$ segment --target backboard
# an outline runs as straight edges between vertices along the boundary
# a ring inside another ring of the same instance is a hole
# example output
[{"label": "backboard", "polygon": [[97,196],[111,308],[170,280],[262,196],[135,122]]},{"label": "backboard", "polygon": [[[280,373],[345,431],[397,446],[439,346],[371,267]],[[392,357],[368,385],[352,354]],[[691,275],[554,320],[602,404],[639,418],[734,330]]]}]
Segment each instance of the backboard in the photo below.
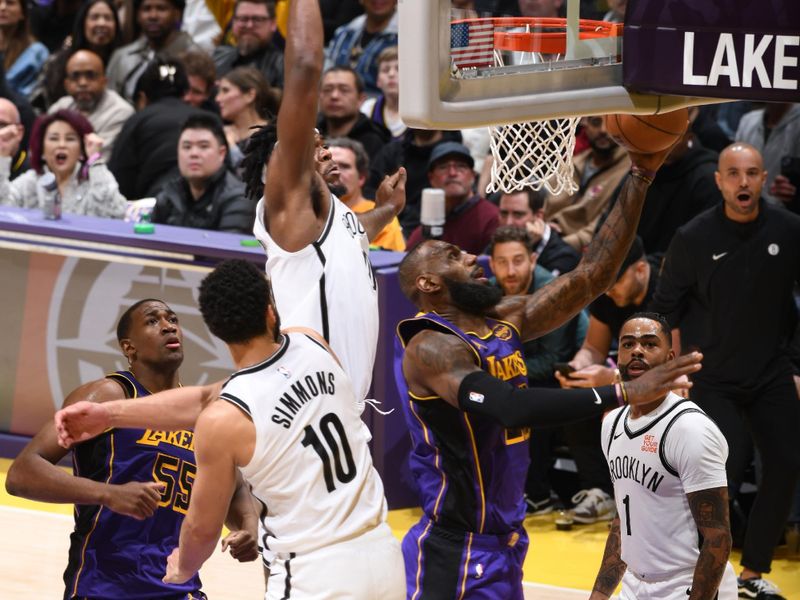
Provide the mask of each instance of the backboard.
[{"label": "backboard", "polygon": [[[405,122],[412,127],[446,129],[485,126],[572,116],[617,113],[652,114],[718,101],[707,97],[763,99],[763,90],[747,94],[732,86],[718,88],[700,74],[693,80],[707,85],[674,85],[659,89],[660,75],[667,75],[670,64],[678,73],[687,70],[686,38],[680,30],[695,17],[705,18],[722,4],[765,4],[748,0],[627,0],[627,11],[640,22],[611,28],[593,23],[589,18],[604,20],[603,13],[588,14],[593,2],[574,0],[523,0],[399,0],[400,110]],[[780,83],[790,79],[798,61],[790,48],[794,38],[786,36],[771,54],[786,65]],[[530,47],[530,31],[535,31],[537,43],[548,35],[563,44],[554,54],[551,46]],[[769,10],[798,0],[765,0],[767,13],[759,22],[776,22],[777,17]],[[538,16],[559,7],[564,26],[553,26]],[[497,18],[521,12],[540,19],[516,20]],[[647,85],[637,87],[624,77],[647,79]],[[659,65],[656,72],[640,65]],[[725,57],[714,60],[724,66]],[[724,27],[724,18],[714,25]],[[707,34],[700,31],[696,40]]]}]

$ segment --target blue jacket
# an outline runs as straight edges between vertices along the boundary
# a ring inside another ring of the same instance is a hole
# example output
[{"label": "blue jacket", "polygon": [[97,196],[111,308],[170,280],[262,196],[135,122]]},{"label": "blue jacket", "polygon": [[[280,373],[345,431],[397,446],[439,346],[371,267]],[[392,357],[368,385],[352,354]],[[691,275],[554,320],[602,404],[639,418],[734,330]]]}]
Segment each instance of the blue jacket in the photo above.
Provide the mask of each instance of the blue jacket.
[{"label": "blue jacket", "polygon": [[10,87],[26,97],[30,95],[36,83],[43,66],[49,56],[49,52],[45,46],[39,42],[34,42],[23,51],[6,73],[6,79]]},{"label": "blue jacket", "polygon": [[[374,37],[363,50],[356,63],[354,68],[364,80],[367,94],[376,95],[381,93],[377,86],[377,76],[378,70],[377,57],[385,48],[398,45],[398,16],[396,11],[385,29]],[[337,29],[326,51],[325,69],[335,66],[351,66],[351,51],[359,42],[364,31],[366,20],[366,15],[361,15]]]}]

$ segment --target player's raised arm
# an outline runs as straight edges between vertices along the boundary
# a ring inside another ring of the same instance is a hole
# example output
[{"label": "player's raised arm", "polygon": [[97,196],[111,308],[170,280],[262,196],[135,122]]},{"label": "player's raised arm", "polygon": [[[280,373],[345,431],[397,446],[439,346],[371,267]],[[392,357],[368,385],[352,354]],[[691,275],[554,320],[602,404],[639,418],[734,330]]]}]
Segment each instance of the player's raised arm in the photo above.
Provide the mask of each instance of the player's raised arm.
[{"label": "player's raised arm", "polygon": [[[218,396],[222,382],[202,386],[190,386],[163,391],[143,398],[114,400],[101,403],[82,401],[67,405],[56,413],[54,418],[58,439],[58,444],[65,448],[99,435],[108,428],[149,428],[167,431],[193,428],[196,420],[202,409]],[[120,398],[122,394],[118,393],[113,397]]]},{"label": "player's raised arm", "polygon": [[[318,0],[293,0],[289,5],[287,40],[284,58],[285,68],[283,97],[277,120],[277,143],[268,161],[265,185],[264,221],[276,242],[288,251],[298,250],[315,239],[319,231],[318,214],[312,201],[312,184],[317,176],[315,158],[318,142],[315,126],[323,59],[323,29]],[[316,192],[327,207],[327,192],[324,185]]]},{"label": "player's raised arm", "polygon": [[616,274],[626,255],[635,236],[647,190],[655,174],[669,153],[668,149],[654,154],[641,154],[629,152],[632,163],[632,169],[608,218],[590,244],[578,265],[574,270],[559,277],[530,296],[508,296],[495,310],[504,319],[518,321],[522,317],[521,336],[524,341],[542,336],[565,323],[613,284]]}]

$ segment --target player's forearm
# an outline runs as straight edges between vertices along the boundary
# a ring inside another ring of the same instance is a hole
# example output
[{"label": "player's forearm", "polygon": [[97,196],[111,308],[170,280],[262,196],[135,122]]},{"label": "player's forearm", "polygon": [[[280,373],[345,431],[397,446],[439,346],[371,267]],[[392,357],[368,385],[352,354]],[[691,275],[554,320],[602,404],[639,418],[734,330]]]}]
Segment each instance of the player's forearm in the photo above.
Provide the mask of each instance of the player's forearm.
[{"label": "player's forearm", "polygon": [[627,565],[621,560],[621,540],[619,519],[618,517],[612,522],[606,544],[603,559],[589,600],[603,600],[610,597],[623,577]]},{"label": "player's forearm", "polygon": [[318,0],[293,0],[289,5],[289,12],[287,24],[287,39],[285,59],[285,78],[291,78],[293,73],[299,73],[310,70],[316,73],[310,75],[317,78],[322,69],[324,56],[322,41],[324,39],[320,9]]},{"label": "player's forearm", "polygon": [[646,194],[649,185],[643,178],[632,174],[628,177],[612,210],[599,231],[587,248],[578,268],[586,268],[592,276],[588,278],[591,288],[590,296],[595,297],[607,290],[614,282],[619,268],[635,236]]},{"label": "player's forearm", "polygon": [[710,537],[704,537],[703,543],[694,573],[690,596],[688,600],[711,600],[715,598],[727,564],[732,544],[730,534],[722,530]]},{"label": "player's forearm", "polygon": [[619,406],[615,389],[610,386],[598,388],[564,390],[547,388],[532,388],[520,389],[493,377],[482,371],[475,371],[464,378],[459,387],[457,395],[457,406],[462,410],[491,418],[507,428],[522,427],[547,427],[563,425],[600,416],[605,412]]},{"label": "player's forearm", "polygon": [[383,205],[375,208],[371,210],[357,215],[359,221],[364,228],[368,238],[371,243],[392,220],[395,216],[394,209],[388,205]]},{"label": "player's forearm", "polygon": [[221,524],[214,525],[207,522],[201,523],[194,519],[191,511],[185,519],[181,528],[179,546],[180,557],[179,566],[179,572],[191,576],[197,573],[205,562],[212,554],[221,535]]},{"label": "player's forearm", "polygon": [[220,389],[216,384],[207,386],[190,386],[169,390],[138,399],[107,402],[105,406],[109,412],[110,426],[117,428],[148,428],[168,431],[185,429],[193,427],[201,411],[215,396],[215,390]]},{"label": "player's forearm", "polygon": [[76,477],[38,455],[30,454],[18,458],[14,463],[9,471],[6,481],[6,489],[9,494],[41,502],[72,504],[97,505],[104,503],[108,485],[81,477]]},{"label": "player's forearm", "polygon": [[258,517],[252,496],[247,485],[240,473],[237,473],[237,485],[229,506],[225,521],[225,525],[232,531],[241,530],[250,530],[256,538],[257,537]]}]

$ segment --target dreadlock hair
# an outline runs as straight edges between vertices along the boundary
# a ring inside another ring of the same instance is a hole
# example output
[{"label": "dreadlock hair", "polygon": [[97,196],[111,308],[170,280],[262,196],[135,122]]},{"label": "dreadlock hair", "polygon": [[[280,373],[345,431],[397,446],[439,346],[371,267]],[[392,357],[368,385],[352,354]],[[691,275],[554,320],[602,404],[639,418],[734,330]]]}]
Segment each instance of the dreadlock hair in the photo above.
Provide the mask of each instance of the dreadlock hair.
[{"label": "dreadlock hair", "polygon": [[254,127],[254,132],[249,138],[244,152],[245,156],[241,164],[242,168],[242,178],[246,186],[245,193],[246,197],[254,202],[259,200],[263,194],[264,188],[263,174],[265,166],[269,161],[272,152],[277,142],[277,129],[275,117],[268,116],[268,125]]}]

